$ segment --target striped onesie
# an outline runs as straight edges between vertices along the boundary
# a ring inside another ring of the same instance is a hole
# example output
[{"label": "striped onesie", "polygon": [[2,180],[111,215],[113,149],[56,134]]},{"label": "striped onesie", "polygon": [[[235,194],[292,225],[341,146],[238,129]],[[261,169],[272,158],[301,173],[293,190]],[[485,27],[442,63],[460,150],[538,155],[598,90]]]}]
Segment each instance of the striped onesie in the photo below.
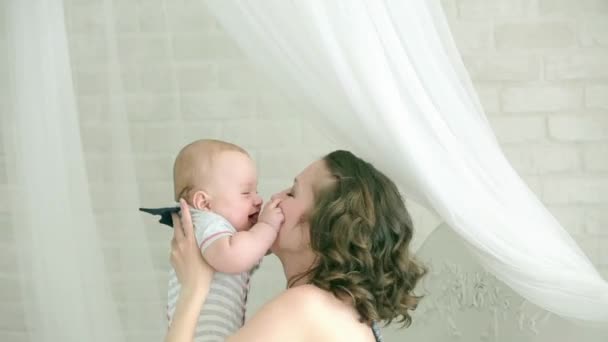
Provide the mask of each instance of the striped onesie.
[{"label": "striped onesie", "polygon": [[[244,324],[246,301],[249,288],[250,271],[234,274],[215,272],[208,295],[203,305],[198,321],[195,336],[195,341],[200,342],[223,341],[238,330]],[[235,234],[236,230],[226,219],[219,215],[208,211],[201,211],[190,207],[196,238],[202,253],[217,239]],[[167,313],[169,324],[172,320],[175,310],[178,296],[181,288],[174,269],[172,268],[169,275]]]}]

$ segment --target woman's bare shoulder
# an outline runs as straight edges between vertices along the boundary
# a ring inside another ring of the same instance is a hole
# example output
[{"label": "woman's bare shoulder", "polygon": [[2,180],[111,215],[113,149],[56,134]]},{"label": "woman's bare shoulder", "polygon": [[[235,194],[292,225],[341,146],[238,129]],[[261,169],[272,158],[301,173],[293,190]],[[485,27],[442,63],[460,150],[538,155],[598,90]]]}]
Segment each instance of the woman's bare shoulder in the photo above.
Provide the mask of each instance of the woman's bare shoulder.
[{"label": "woman's bare shoulder", "polygon": [[310,333],[315,327],[314,312],[322,308],[325,294],[323,290],[317,288],[311,285],[303,285],[288,289],[262,307],[237,333],[228,340],[232,342],[265,340],[263,341],[311,341]]},{"label": "woman's bare shoulder", "polygon": [[370,327],[366,324],[360,322],[358,313],[352,305],[336,297],[333,293],[312,285],[302,285],[287,290],[283,295],[282,304],[289,308],[294,308],[294,315],[298,316],[298,321],[301,327],[306,330],[306,334],[310,341],[373,341],[373,334]]},{"label": "woman's bare shoulder", "polygon": [[[285,291],[268,303],[261,309],[233,336],[229,340],[230,342],[249,341],[318,341],[322,340],[341,341],[357,341],[368,333],[365,327],[360,331],[361,325],[357,320],[356,315],[350,307],[339,300],[329,292],[312,285],[301,285]],[[345,335],[344,331],[351,331]],[[343,332],[338,334],[338,330]]]}]

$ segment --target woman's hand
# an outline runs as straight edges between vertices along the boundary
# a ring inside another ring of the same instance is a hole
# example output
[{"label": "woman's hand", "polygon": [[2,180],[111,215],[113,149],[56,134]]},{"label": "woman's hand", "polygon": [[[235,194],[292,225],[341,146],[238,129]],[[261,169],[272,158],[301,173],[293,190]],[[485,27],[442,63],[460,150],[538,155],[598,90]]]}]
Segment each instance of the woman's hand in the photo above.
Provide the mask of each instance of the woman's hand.
[{"label": "woman's hand", "polygon": [[184,200],[180,199],[182,219],[176,213],[172,215],[174,230],[174,236],[171,243],[171,253],[170,260],[176,272],[181,288],[172,322],[165,338],[165,342],[192,342],[202,306],[209,290],[214,271],[203,258],[194,234],[194,230],[188,206]]},{"label": "woman's hand", "polygon": [[181,215],[181,220],[177,214],[173,214],[174,234],[171,244],[171,250],[170,261],[176,272],[177,277],[182,287],[182,291],[192,291],[196,292],[201,288],[205,289],[209,288],[214,271],[212,267],[204,260],[201,252],[195,237],[193,224],[188,206],[184,199],[180,199]]}]

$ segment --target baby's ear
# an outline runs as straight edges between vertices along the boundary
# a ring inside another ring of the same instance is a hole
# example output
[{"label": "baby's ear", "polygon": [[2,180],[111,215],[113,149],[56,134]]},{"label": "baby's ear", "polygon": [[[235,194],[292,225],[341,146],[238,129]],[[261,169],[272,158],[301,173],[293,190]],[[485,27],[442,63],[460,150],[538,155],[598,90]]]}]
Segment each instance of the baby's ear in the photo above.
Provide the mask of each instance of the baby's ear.
[{"label": "baby's ear", "polygon": [[200,191],[196,191],[193,195],[193,207],[199,210],[209,210],[210,198],[209,194],[202,190],[198,190]]}]

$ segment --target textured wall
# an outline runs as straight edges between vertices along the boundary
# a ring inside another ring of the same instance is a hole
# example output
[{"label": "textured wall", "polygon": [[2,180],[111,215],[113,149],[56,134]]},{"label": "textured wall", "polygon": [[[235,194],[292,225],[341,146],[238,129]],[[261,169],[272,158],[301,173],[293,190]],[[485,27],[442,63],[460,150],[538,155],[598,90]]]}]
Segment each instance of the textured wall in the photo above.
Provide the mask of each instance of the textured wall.
[{"label": "textured wall", "polygon": [[[444,0],[443,4],[459,48],[486,111],[508,158],[532,189],[576,239],[604,275],[608,277],[608,0]],[[115,1],[117,35],[132,146],[137,155],[136,168],[141,199],[148,205],[163,205],[172,199],[171,166],[175,154],[185,142],[204,137],[213,137],[232,141],[248,149],[259,165],[260,191],[265,197],[290,184],[293,176],[312,160],[333,147],[301,118],[300,110],[285,102],[277,89],[256,73],[199,1],[179,0]],[[75,86],[77,90],[85,152],[95,205],[100,223],[111,228],[111,217],[102,214],[109,201],[103,190],[103,181],[110,169],[101,161],[107,147],[107,132],[113,128],[107,122],[108,95],[105,64],[108,47],[105,42],[102,0],[65,0]],[[23,341],[23,317],[17,314],[20,303],[15,301],[16,267],[10,260],[13,255],[10,229],[2,229],[3,243],[0,254],[0,341]],[[274,258],[269,259],[255,277],[252,309],[283,288],[282,273]],[[168,233],[160,230],[150,233],[155,246],[156,281],[164,290],[166,281]],[[437,220],[415,208],[422,230],[430,230]],[[0,226],[8,227],[6,212],[0,212]],[[109,259],[110,269],[120,261]],[[6,176],[0,173],[0,181],[6,183]],[[7,202],[6,196],[1,195],[0,204]]]}]

